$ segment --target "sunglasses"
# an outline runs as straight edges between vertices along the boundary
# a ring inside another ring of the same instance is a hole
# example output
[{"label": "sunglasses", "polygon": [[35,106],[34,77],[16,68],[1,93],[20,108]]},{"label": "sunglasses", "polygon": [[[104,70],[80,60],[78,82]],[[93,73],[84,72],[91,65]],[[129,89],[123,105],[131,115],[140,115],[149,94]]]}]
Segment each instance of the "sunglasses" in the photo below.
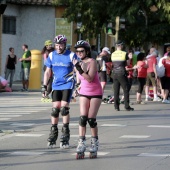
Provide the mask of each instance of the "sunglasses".
[{"label": "sunglasses", "polygon": [[77,53],[80,52],[78,53],[82,53],[86,50],[76,50]]}]

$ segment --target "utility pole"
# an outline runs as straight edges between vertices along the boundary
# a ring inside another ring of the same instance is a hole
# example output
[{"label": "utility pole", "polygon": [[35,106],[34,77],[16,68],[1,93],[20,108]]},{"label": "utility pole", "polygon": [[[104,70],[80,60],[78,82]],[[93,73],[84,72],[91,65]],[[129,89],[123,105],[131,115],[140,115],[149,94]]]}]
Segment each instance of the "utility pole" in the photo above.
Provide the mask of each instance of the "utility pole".
[{"label": "utility pole", "polygon": [[115,29],[116,31],[115,37],[115,41],[116,43],[118,39],[119,29],[119,16],[117,16],[116,19]]}]

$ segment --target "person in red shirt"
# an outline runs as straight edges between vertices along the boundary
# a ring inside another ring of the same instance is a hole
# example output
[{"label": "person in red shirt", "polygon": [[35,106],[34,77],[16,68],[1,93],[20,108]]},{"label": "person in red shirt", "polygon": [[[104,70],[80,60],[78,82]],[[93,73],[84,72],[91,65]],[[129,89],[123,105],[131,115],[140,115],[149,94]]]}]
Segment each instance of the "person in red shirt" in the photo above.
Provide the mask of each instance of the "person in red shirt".
[{"label": "person in red shirt", "polygon": [[[127,72],[128,72],[128,77],[127,75],[128,81],[128,91],[130,92],[132,86],[133,78],[133,69],[134,71],[133,63],[133,59],[132,61],[133,55],[133,51],[131,50],[128,51],[128,56],[129,60],[128,61],[128,65],[125,67]],[[120,101],[122,103],[124,103],[124,95],[122,95],[122,97]]]},{"label": "person in red shirt", "polygon": [[167,98],[169,93],[170,85],[170,52],[168,53],[167,54],[167,58],[166,58],[162,60],[162,64],[164,65],[165,69],[165,74],[164,81],[162,83],[162,89],[164,89],[164,93],[162,103],[166,103],[168,104],[170,103],[169,99],[168,101]]},{"label": "person in red shirt", "polygon": [[141,97],[143,90],[144,87],[146,82],[147,70],[148,66],[146,58],[145,53],[139,53],[137,56],[137,70],[138,74],[137,79],[138,77],[138,88],[136,96],[136,103],[139,104],[144,104],[144,102],[142,102],[142,97]]},{"label": "person in red shirt", "polygon": [[150,97],[149,99],[149,87],[151,81],[153,87],[154,97],[153,101],[161,101],[161,100],[157,95],[157,88],[156,84],[157,80],[157,74],[156,69],[157,61],[156,57],[157,57],[156,49],[155,48],[151,48],[150,50],[150,54],[151,55],[147,56],[147,60],[148,66],[147,71],[146,84],[145,91],[146,97],[145,101],[149,101]]},{"label": "person in red shirt", "polygon": [[168,45],[166,49],[166,54],[165,52],[164,56],[168,56],[167,55],[170,51],[170,45]]}]

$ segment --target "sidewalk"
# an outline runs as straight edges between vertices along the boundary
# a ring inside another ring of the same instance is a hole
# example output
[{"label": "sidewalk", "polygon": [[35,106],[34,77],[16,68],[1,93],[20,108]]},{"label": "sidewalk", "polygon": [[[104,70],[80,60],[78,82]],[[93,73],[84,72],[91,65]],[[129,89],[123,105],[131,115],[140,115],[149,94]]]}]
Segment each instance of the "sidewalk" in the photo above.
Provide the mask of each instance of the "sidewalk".
[{"label": "sidewalk", "polygon": [[[12,88],[13,92],[19,91],[23,88],[22,83],[22,81],[16,81],[14,82],[13,83],[13,87]],[[39,92],[42,90],[40,89],[35,89],[37,90],[31,89],[29,89],[29,92]]]}]

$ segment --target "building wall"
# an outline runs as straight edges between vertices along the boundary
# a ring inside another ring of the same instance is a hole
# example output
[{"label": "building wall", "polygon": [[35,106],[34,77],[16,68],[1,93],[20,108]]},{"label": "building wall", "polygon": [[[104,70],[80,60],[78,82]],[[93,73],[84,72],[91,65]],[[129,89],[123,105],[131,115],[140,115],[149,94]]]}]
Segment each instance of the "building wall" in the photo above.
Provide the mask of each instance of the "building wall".
[{"label": "building wall", "polygon": [[[19,6],[21,5],[14,5],[8,4],[8,5],[4,13],[4,15],[11,16],[15,16],[17,20],[16,21],[16,35],[4,34],[2,34],[2,52],[1,69],[1,73],[3,76],[5,66],[5,62],[7,54],[9,54],[9,47],[14,47],[15,51],[15,53],[19,59],[21,57],[23,53],[22,48],[21,48],[23,44],[27,44],[30,50],[35,49],[39,50],[41,51],[44,45],[45,40],[49,39],[53,40],[53,39],[55,35],[55,7],[41,6],[34,5],[34,6],[25,5]],[[20,80],[20,73],[21,69],[20,68],[21,66],[19,61],[16,66],[16,71],[15,75],[14,80]],[[43,70],[42,73],[43,75]]]}]

